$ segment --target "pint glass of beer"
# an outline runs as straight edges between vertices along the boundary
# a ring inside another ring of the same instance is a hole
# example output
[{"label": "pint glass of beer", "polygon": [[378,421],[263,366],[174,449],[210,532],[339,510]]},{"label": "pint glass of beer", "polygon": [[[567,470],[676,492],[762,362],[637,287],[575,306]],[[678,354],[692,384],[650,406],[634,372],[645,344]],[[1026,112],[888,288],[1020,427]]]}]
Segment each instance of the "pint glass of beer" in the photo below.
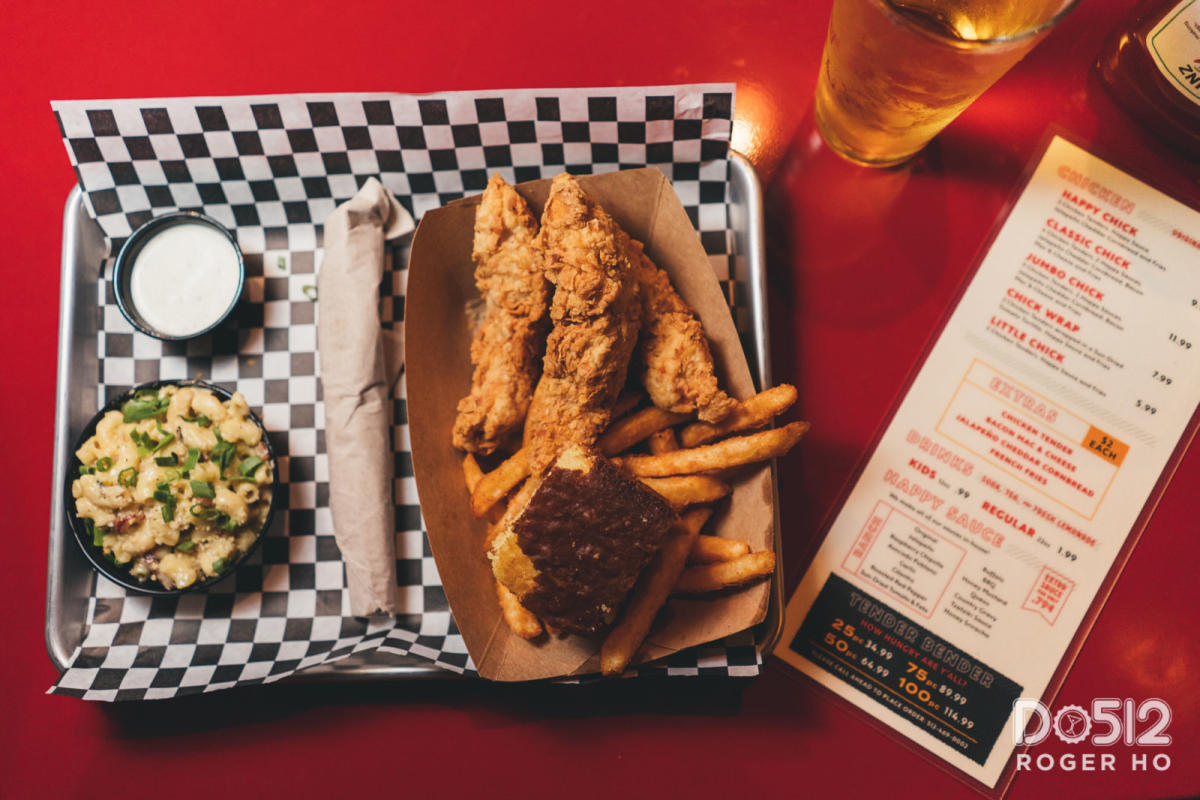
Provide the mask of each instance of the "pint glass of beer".
[{"label": "pint glass of beer", "polygon": [[913,156],[988,87],[1033,48],[1078,0],[834,0],[815,99],[815,120],[824,139],[837,152],[856,163],[872,166],[893,166]]}]

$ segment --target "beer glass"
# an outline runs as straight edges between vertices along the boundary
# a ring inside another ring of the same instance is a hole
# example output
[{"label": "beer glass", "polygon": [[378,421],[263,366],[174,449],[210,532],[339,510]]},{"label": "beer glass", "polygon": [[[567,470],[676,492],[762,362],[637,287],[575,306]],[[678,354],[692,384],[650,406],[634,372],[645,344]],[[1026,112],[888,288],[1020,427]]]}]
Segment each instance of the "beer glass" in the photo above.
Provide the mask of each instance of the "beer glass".
[{"label": "beer glass", "polygon": [[988,87],[1034,47],[1078,0],[834,0],[815,99],[815,120],[824,140],[839,154],[861,165],[892,166],[913,156]]}]

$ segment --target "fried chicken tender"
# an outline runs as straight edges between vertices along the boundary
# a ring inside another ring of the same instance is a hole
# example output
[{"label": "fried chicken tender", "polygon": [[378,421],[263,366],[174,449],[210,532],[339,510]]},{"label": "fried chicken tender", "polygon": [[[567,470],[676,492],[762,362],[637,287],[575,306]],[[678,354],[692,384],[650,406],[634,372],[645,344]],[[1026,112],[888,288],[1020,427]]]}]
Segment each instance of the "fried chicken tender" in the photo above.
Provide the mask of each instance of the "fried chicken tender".
[{"label": "fried chicken tender", "polygon": [[608,214],[587,195],[569,174],[555,177],[542,217],[541,243],[547,277],[556,285],[550,313],[553,326],[548,338],[543,368],[526,421],[524,442],[529,451],[531,473],[537,475],[545,471],[568,445],[592,446],[609,422],[612,406],[625,382],[642,317],[631,240]]},{"label": "fried chicken tender", "polygon": [[476,265],[475,280],[486,306],[472,344],[470,356],[474,371],[470,393],[460,401],[453,431],[453,446],[473,453],[490,454],[523,426],[539,374],[549,320],[547,315],[551,289],[544,276],[541,253],[536,244],[538,224],[523,198],[497,174],[492,176],[476,212],[472,255]]},{"label": "fried chicken tender", "polygon": [[711,352],[700,321],[674,289],[665,271],[657,267],[644,252],[641,242],[631,241],[642,303],[642,326],[637,360],[641,379],[654,405],[661,409],[677,413],[696,413],[703,422],[719,422],[736,408],[737,402],[719,388]]}]

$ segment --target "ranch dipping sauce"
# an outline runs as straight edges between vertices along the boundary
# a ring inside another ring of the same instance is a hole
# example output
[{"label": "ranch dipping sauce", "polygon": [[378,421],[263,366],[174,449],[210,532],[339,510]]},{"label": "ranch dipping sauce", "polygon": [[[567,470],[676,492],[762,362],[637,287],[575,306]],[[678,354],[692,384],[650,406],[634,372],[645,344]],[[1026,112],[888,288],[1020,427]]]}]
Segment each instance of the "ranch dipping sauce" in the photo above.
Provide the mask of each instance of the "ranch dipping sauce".
[{"label": "ranch dipping sauce", "polygon": [[200,333],[218,322],[236,301],[241,282],[238,252],[225,235],[204,222],[184,222],[167,226],[152,235],[137,254],[130,270],[130,298],[137,312],[150,327],[167,336],[184,337]]}]

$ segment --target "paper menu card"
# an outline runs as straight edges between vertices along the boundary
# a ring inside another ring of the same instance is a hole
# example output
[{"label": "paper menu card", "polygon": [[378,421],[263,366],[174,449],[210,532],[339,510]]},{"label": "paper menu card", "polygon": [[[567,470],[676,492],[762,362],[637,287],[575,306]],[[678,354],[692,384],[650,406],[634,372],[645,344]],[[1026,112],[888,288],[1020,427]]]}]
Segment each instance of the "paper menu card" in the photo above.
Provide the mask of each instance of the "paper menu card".
[{"label": "paper menu card", "polygon": [[985,785],[996,786],[1014,749],[1011,716],[1014,699],[1042,697],[1108,573],[1184,434],[1200,401],[1200,214],[1056,136],[1044,154],[843,505],[789,604],[779,656],[874,718]]}]

